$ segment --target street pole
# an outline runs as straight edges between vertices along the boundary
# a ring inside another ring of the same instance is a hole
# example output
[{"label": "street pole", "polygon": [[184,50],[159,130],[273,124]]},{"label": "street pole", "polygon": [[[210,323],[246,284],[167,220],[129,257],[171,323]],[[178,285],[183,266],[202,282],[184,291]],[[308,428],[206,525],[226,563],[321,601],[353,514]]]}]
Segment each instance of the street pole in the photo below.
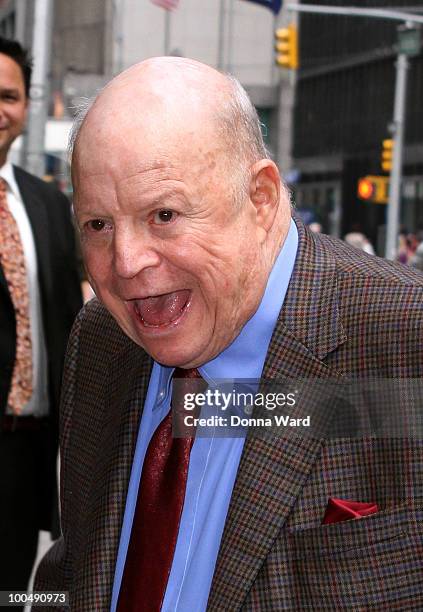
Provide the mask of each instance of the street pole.
[{"label": "street pole", "polygon": [[382,19],[392,20],[397,21],[423,24],[423,15],[414,14],[405,10],[378,9],[360,8],[351,6],[349,7],[314,5],[300,4],[302,5],[288,4],[285,8],[290,11],[305,13],[336,15],[351,17],[360,17]]},{"label": "street pole", "polygon": [[225,27],[226,0],[220,0],[219,7],[219,21],[218,44],[218,51],[217,66],[218,70],[224,70],[224,49]]},{"label": "street pole", "polygon": [[165,10],[165,17],[164,38],[164,55],[167,56],[170,54],[170,39],[171,19],[171,15],[169,10]]},{"label": "street pole", "polygon": [[21,45],[25,47],[27,42],[26,37],[26,12],[27,7],[26,0],[16,0],[15,4],[16,10],[16,16],[15,37],[21,44]]},{"label": "street pole", "polygon": [[225,69],[227,73],[232,73],[234,69],[233,62],[233,42],[234,33],[233,35],[234,25],[234,6],[235,0],[230,0],[229,8],[228,23],[228,37],[227,35],[228,43],[227,60]]},{"label": "street pole", "polygon": [[390,178],[390,185],[387,218],[387,228],[385,258],[392,260],[396,258],[401,194],[401,184],[404,131],[405,109],[408,62],[407,54],[401,53],[397,56],[393,127],[393,141],[394,139],[392,168]]},{"label": "street pole", "polygon": [[124,0],[113,0],[112,5],[112,25],[113,47],[113,61],[112,65],[113,75],[119,74],[123,69],[123,42],[124,44],[123,29],[124,25],[123,20],[125,11]]},{"label": "street pole", "polygon": [[50,63],[52,14],[53,6],[52,0],[36,0],[34,16],[32,53],[34,60],[30,98],[26,139],[26,169],[31,173],[41,177],[45,171],[44,148],[45,132],[48,110],[48,91],[47,82]]},{"label": "street pole", "polygon": [[[298,73],[297,70],[283,70],[278,69],[280,74],[279,101],[279,109],[278,122],[279,126],[278,133],[277,156],[279,166],[283,176],[288,177],[292,176],[293,166],[293,152],[294,116],[295,102]],[[277,26],[287,27],[287,20],[286,16],[281,23],[275,15],[274,22],[274,31]],[[299,25],[299,18],[295,13],[292,20],[297,29]],[[300,0],[295,0],[294,6],[299,5]]]}]

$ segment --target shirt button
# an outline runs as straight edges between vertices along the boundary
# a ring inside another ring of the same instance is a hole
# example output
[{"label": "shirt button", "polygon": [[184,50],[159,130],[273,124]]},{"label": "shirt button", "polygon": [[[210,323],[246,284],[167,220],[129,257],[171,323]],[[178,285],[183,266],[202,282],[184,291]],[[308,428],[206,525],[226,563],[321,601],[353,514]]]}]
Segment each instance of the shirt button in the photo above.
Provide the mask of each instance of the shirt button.
[{"label": "shirt button", "polygon": [[165,391],[163,388],[158,394],[158,400],[161,401],[164,399],[165,395]]}]

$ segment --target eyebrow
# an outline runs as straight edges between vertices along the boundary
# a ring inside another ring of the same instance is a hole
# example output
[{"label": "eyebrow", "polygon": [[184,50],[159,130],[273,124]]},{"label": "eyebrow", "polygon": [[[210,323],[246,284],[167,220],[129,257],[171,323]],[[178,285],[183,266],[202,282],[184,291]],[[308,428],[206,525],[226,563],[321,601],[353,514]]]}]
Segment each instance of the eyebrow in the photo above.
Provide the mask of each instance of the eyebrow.
[{"label": "eyebrow", "polygon": [[0,88],[0,94],[2,95],[7,94],[20,95],[20,93],[19,89],[15,88]]}]

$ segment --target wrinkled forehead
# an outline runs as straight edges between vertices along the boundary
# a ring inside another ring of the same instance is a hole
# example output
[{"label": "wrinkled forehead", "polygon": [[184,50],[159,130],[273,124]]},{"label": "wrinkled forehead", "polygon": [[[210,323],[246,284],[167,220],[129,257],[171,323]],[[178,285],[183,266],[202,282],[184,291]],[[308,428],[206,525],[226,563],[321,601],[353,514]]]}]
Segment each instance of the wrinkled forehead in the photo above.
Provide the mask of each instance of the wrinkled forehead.
[{"label": "wrinkled forehead", "polygon": [[152,92],[143,93],[142,99],[134,100],[125,88],[120,91],[114,91],[112,96],[104,96],[97,100],[86,117],[76,139],[72,163],[73,178],[77,181],[80,176],[106,173],[119,179],[119,175],[129,173],[143,167],[168,166],[194,166],[216,167],[226,152],[226,148],[219,137],[215,119],[211,111],[195,104],[183,105],[178,102],[174,103],[168,99],[164,100]]}]

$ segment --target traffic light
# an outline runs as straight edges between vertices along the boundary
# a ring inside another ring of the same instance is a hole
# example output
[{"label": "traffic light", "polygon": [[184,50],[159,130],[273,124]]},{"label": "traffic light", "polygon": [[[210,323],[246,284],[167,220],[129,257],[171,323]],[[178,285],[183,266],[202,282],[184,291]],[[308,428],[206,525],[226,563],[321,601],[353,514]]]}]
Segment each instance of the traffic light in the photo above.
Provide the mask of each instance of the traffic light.
[{"label": "traffic light", "polygon": [[375,192],[375,185],[369,178],[365,177],[358,180],[358,186],[357,190],[359,198],[365,200],[371,200],[371,199]]},{"label": "traffic light", "polygon": [[394,139],[384,139],[382,142],[381,166],[384,172],[390,172],[392,169],[393,157]]},{"label": "traffic light", "polygon": [[275,33],[276,40],[275,47],[277,52],[275,61],[280,67],[292,69],[298,69],[298,38],[297,29],[294,24],[290,24],[289,26],[277,29]]},{"label": "traffic light", "polygon": [[385,176],[369,175],[359,179],[357,187],[357,195],[362,200],[375,203],[385,204],[388,202],[389,192],[389,178]]}]

